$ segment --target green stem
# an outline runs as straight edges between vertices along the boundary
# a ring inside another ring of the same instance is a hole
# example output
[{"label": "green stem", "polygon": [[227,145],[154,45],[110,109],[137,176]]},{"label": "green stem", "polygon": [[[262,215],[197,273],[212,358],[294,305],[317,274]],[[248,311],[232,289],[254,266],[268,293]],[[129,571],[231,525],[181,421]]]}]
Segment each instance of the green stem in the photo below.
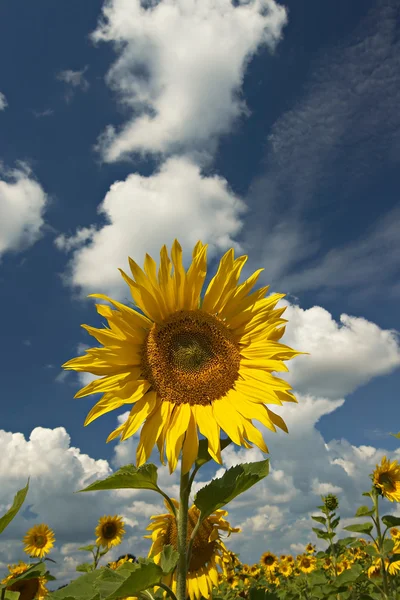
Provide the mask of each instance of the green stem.
[{"label": "green stem", "polygon": [[177,600],[177,598],[172,589],[164,583],[161,582],[157,584],[157,586],[163,588],[173,600]]},{"label": "green stem", "polygon": [[159,492],[166,500],[171,509],[173,515],[177,518],[177,515],[176,508],[171,499],[168,495],[159,488],[158,490]]},{"label": "green stem", "polygon": [[177,567],[177,600],[186,600],[186,579],[188,566],[187,555],[187,540],[188,518],[188,509],[190,489],[190,479],[189,472],[184,475],[181,470],[180,487],[180,501],[177,520],[178,548],[179,557]]},{"label": "green stem", "polygon": [[[374,504],[375,512],[375,523],[377,531],[378,546],[380,554],[383,550],[383,540],[381,532],[379,513],[378,506],[378,493],[374,487],[374,492],[372,495],[372,499]],[[387,599],[389,595],[388,584],[387,576],[384,559],[385,558],[381,557],[381,566],[382,570],[383,584],[384,594]]]},{"label": "green stem", "polygon": [[97,565],[99,561],[99,558],[100,546],[96,546],[96,554],[94,556],[94,571],[97,567]]}]

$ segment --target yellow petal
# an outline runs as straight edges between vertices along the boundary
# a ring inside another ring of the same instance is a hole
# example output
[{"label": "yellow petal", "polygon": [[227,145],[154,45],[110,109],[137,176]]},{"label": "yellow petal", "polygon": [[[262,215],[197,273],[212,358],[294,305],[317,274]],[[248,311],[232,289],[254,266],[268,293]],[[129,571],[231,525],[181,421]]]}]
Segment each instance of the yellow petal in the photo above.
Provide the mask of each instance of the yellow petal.
[{"label": "yellow petal", "polygon": [[184,300],[186,288],[186,275],[185,271],[183,267],[182,258],[182,249],[178,241],[175,238],[173,245],[172,244],[171,256],[174,267],[174,271],[173,278],[175,294],[175,304],[176,310],[184,309]]},{"label": "yellow petal", "polygon": [[[120,398],[115,396],[103,396],[103,398],[92,408],[88,414],[84,423],[85,426],[89,424],[100,416],[104,414],[120,407],[127,403],[126,400]],[[129,403],[138,401],[147,391],[151,384],[144,382],[139,385],[136,390],[135,394],[132,395],[129,400]]]},{"label": "yellow petal", "polygon": [[245,436],[248,440],[256,445],[261,451],[265,453],[269,453],[268,448],[265,443],[261,433],[252,423],[249,419],[244,418],[243,423],[244,432]]},{"label": "yellow petal", "polygon": [[121,437],[121,442],[135,434],[145,420],[155,408],[157,401],[157,392],[151,391],[145,394],[140,400],[138,400],[131,410],[130,414],[125,424],[125,427]]},{"label": "yellow petal", "polygon": [[121,434],[125,426],[125,423],[122,424],[114,430],[113,431],[108,437],[106,441],[106,443],[107,443],[113,440]]},{"label": "yellow petal", "polygon": [[261,422],[265,426],[275,432],[276,430],[264,404],[253,403],[248,401],[240,391],[239,391],[229,393],[229,400],[231,411],[235,410],[246,418],[251,420],[255,419]]},{"label": "yellow petal", "polygon": [[224,288],[227,279],[233,267],[234,259],[234,251],[232,247],[223,256],[220,261],[216,275],[211,280],[204,295],[202,306],[202,309],[208,312],[212,313],[216,302],[220,296]]},{"label": "yellow petal", "polygon": [[139,443],[137,447],[136,458],[138,468],[147,461],[160,434],[165,423],[164,419],[168,416],[169,404],[167,401],[162,401],[147,419],[143,426],[141,431]]},{"label": "yellow petal", "polygon": [[192,262],[187,272],[186,279],[187,283],[186,288],[184,309],[188,310],[194,310],[198,308],[202,289],[207,271],[207,245],[204,245],[199,241],[194,248],[192,256]]},{"label": "yellow petal", "polygon": [[141,327],[147,330],[151,328],[152,324],[148,318],[137,311],[119,302],[114,300],[103,294],[91,294],[87,297],[99,298],[108,302],[117,309],[118,309],[125,318],[136,327]]},{"label": "yellow petal", "polygon": [[169,258],[167,249],[164,244],[160,252],[160,262],[158,275],[159,285],[169,314],[171,314],[175,309],[174,303],[175,299],[174,298],[173,283],[171,275],[172,268],[172,264]]},{"label": "yellow petal", "polygon": [[240,446],[241,445],[241,433],[239,424],[240,418],[236,411],[233,411],[229,401],[232,389],[227,395],[221,399],[214,401],[212,406],[215,419],[222,430],[226,432],[233,442]]},{"label": "yellow petal", "polygon": [[81,398],[86,396],[92,394],[111,391],[117,390],[125,384],[127,380],[133,378],[137,374],[130,371],[126,372],[113,375],[108,376],[98,379],[94,380],[85,386],[75,394],[74,398]]},{"label": "yellow petal", "polygon": [[185,437],[183,445],[182,456],[182,473],[184,474],[190,471],[193,464],[197,457],[199,443],[196,424],[193,412],[191,409],[190,414],[190,418]]},{"label": "yellow petal", "polygon": [[175,470],[182,445],[184,435],[188,427],[191,413],[190,405],[187,402],[186,404],[176,405],[173,411],[171,421],[168,428],[166,439],[166,454],[171,474]]},{"label": "yellow petal", "polygon": [[215,419],[211,405],[195,405],[193,408],[198,426],[201,433],[208,441],[208,450],[213,459],[220,464],[222,463],[220,444],[220,429]]}]

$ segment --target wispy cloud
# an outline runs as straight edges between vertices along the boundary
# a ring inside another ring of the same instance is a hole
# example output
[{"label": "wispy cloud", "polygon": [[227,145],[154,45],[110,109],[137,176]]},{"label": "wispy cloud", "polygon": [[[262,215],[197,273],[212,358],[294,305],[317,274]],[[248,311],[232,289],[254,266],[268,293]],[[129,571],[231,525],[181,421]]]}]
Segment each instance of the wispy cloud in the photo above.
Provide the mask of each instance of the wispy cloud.
[{"label": "wispy cloud", "polygon": [[76,91],[80,89],[81,91],[85,92],[89,89],[90,85],[88,80],[86,79],[85,74],[88,69],[88,64],[81,70],[76,70],[76,71],[69,69],[60,71],[57,75],[56,78],[66,84],[67,88],[65,95],[65,99],[67,102],[71,101]]},{"label": "wispy cloud", "polygon": [[39,118],[51,116],[54,114],[54,110],[49,108],[42,111],[40,111],[32,110],[33,115],[37,118]]},{"label": "wispy cloud", "polygon": [[0,93],[0,111],[4,110],[8,105],[8,104],[7,100],[5,96],[1,91]]},{"label": "wispy cloud", "polygon": [[[351,37],[335,48],[329,50],[315,63],[306,90],[292,108],[281,116],[273,127],[268,142],[264,173],[253,182],[246,199],[253,214],[247,221],[244,244],[251,254],[261,256],[270,281],[277,282],[291,292],[335,286],[368,286],[368,277],[375,284],[393,276],[399,263],[400,249],[400,210],[394,209],[384,216],[359,239],[343,246],[334,248],[324,254],[321,250],[324,231],[331,226],[331,219],[346,219],[345,203],[354,203],[362,192],[367,193],[366,178],[382,166],[383,161],[390,165],[400,162],[400,72],[398,68],[400,42],[396,34],[397,8],[389,0],[382,0],[359,24]],[[320,215],[322,208],[325,216],[316,222],[313,216],[316,209]],[[300,263],[313,257],[315,262],[306,268]],[[365,210],[361,199],[359,211]],[[339,196],[340,204],[335,201]]]}]

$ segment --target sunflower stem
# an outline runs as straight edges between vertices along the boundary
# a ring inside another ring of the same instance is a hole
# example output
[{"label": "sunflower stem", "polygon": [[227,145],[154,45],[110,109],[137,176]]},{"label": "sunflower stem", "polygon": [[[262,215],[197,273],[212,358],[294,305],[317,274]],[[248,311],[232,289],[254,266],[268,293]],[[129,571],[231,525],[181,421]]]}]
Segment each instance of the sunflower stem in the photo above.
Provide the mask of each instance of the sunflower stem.
[{"label": "sunflower stem", "polygon": [[161,582],[160,581],[157,585],[165,590],[172,600],[177,600],[177,598],[172,589],[167,585]]},{"label": "sunflower stem", "polygon": [[[383,537],[381,533],[379,513],[378,504],[378,493],[376,489],[377,488],[373,488],[372,498],[374,506],[375,512],[375,521],[376,527],[379,552],[382,553],[383,551]],[[382,555],[381,557],[381,567],[382,571],[383,583],[384,597],[387,598],[389,597],[389,592],[385,561]]]},{"label": "sunflower stem", "polygon": [[177,568],[177,600],[186,600],[186,579],[188,566],[187,553],[187,539],[188,517],[188,510],[190,489],[189,480],[189,472],[184,474],[181,471],[180,484],[180,501],[178,513],[177,528],[178,540],[177,538],[179,556]]}]

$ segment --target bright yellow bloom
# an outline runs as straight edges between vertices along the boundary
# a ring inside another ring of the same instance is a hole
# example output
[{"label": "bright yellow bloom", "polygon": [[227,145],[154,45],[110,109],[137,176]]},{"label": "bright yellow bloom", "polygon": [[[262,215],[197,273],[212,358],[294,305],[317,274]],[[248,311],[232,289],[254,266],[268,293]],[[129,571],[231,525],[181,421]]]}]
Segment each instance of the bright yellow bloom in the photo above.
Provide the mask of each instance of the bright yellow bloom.
[{"label": "bright yellow bloom", "polygon": [[390,529],[390,534],[393,540],[400,540],[400,531],[398,528],[394,527]]},{"label": "bright yellow bloom", "polygon": [[25,544],[24,550],[28,555],[41,558],[50,551],[50,550],[54,545],[55,538],[54,533],[46,524],[40,524],[34,526],[28,530],[23,540]]},{"label": "bright yellow bloom", "polygon": [[311,554],[315,552],[316,550],[316,546],[311,543],[310,543],[305,547],[306,552]]},{"label": "bright yellow bloom", "polygon": [[382,495],[390,501],[400,502],[400,465],[398,465],[397,460],[391,461],[384,456],[380,465],[376,465],[376,469],[373,473],[373,483],[380,491]]},{"label": "bright yellow bloom", "polygon": [[182,449],[182,473],[188,472],[197,456],[198,446],[198,430],[208,440],[209,454],[221,465],[220,430],[225,431],[235,444],[249,448],[254,444],[267,454],[268,449],[260,432],[253,423],[255,419],[274,432],[277,426],[287,432],[287,428],[281,417],[270,410],[264,403],[297,402],[287,382],[274,376],[272,372],[289,371],[284,362],[302,354],[278,342],[284,333],[286,320],[280,317],[287,307],[275,309],[276,304],[285,294],[273,294],[265,298],[268,286],[250,293],[263,269],[258,270],[243,283],[237,284],[247,256],[235,258],[231,248],[221,260],[216,274],[210,282],[201,300],[201,293],[207,272],[206,246],[199,241],[194,248],[192,262],[187,272],[183,268],[181,247],[176,239],[172,247],[170,260],[166,246],[162,247],[158,277],[155,261],[147,254],[143,271],[133,260],[129,259],[133,279],[121,271],[122,276],[129,286],[135,305],[141,312],[100,294],[90,295],[109,302],[113,308],[103,304],[96,305],[98,313],[108,321],[109,328],[99,329],[82,325],[104,347],[87,349],[86,355],[65,362],[63,368],[102,376],[84,387],[74,396],[79,398],[92,394],[103,393],[102,399],[89,411],[85,424],[114,409],[133,404],[128,419],[110,434],[107,442],[120,436],[122,441],[135,434],[143,424],[136,456],[137,467],[147,462],[156,443],[160,453],[160,461],[164,464],[164,447],[171,473],[175,470]]},{"label": "bright yellow bloom", "polygon": [[286,562],[282,562],[279,566],[279,571],[283,576],[288,577],[292,574],[293,570],[291,566],[285,561]]},{"label": "bright yellow bloom", "polygon": [[[191,600],[199,600],[202,596],[209,599],[213,586],[218,586],[218,565],[226,575],[228,574],[229,554],[220,536],[220,532],[224,531],[229,534],[239,532],[240,528],[232,528],[229,523],[223,517],[229,513],[224,510],[217,510],[203,521],[198,530],[193,542],[191,557],[189,563],[186,583],[187,587],[187,593]],[[160,564],[162,548],[169,543],[177,550],[177,530],[176,521],[169,504],[164,502],[169,512],[165,514],[151,516],[152,522],[147,528],[153,532],[143,537],[152,538],[152,544],[148,556],[153,558],[156,564]],[[188,527],[187,538],[188,542],[201,511],[193,504],[188,510]],[[176,594],[176,571],[164,577],[163,582],[170,586]],[[179,503],[173,499],[174,506],[179,509]]]},{"label": "bright yellow bloom", "polygon": [[272,553],[268,551],[264,553],[263,553],[260,559],[261,564],[267,572],[271,572],[275,570],[278,566],[278,561],[277,556]]},{"label": "bright yellow bloom", "polygon": [[[378,577],[381,575],[381,566],[382,568],[381,558],[376,558],[373,563],[368,569],[367,573],[369,578],[373,578]],[[385,566],[386,570],[388,570],[389,564],[389,559],[385,558]]]},{"label": "bright yellow bloom", "polygon": [[[43,575],[37,578],[27,579],[16,582],[7,587],[6,590],[20,593],[18,600],[31,600],[35,599],[39,600],[43,600],[48,593],[46,586],[46,579]],[[18,565],[8,565],[8,567],[10,574],[0,582],[3,584],[7,584],[12,579],[24,573],[28,569],[30,565],[20,561]]]},{"label": "bright yellow bloom", "polygon": [[102,546],[108,549],[121,543],[123,535],[125,534],[124,525],[121,517],[115,515],[113,516],[105,516],[101,517],[95,530],[95,533],[97,537],[96,542],[97,545]]},{"label": "bright yellow bloom", "polygon": [[297,565],[300,570],[305,573],[309,573],[316,569],[317,560],[313,557],[311,556],[301,555],[299,559],[298,560],[298,565]]},{"label": "bright yellow bloom", "polygon": [[287,557],[286,555],[285,561],[290,565],[294,565],[295,560],[294,559],[292,555],[288,555]]}]

